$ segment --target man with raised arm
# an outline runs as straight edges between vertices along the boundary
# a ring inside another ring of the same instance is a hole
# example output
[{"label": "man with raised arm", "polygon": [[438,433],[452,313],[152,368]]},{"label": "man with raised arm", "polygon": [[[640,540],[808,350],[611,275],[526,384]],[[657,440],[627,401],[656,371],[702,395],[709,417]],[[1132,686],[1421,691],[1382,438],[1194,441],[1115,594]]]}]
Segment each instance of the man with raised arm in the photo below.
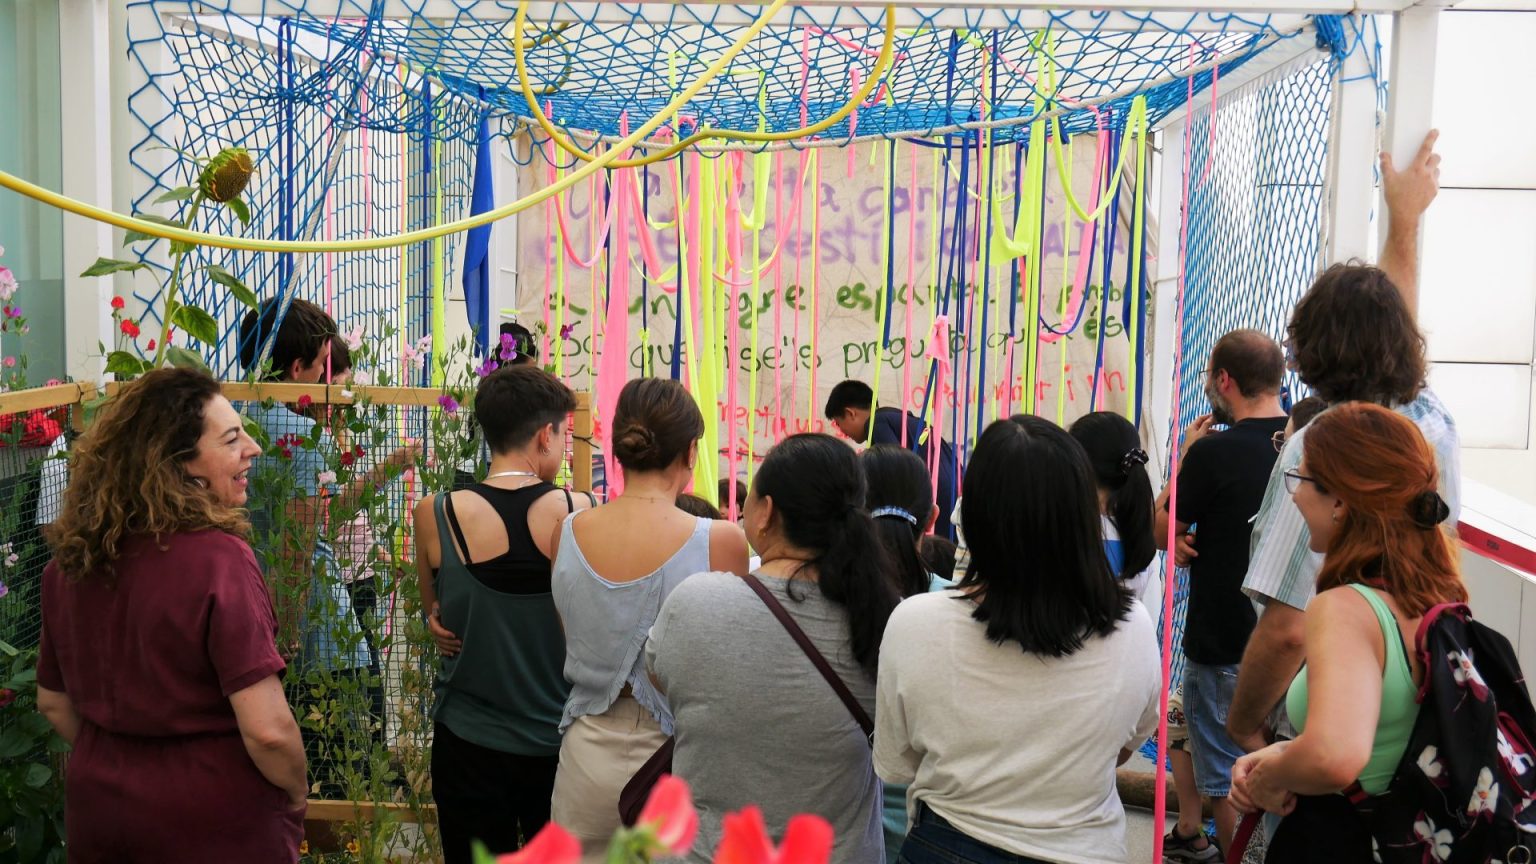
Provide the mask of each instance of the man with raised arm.
[{"label": "man with raised arm", "polygon": [[[1421,217],[1438,192],[1439,156],[1432,151],[1438,133],[1431,131],[1410,165],[1398,172],[1386,153],[1380,161],[1389,228],[1379,267],[1338,263],[1322,273],[1296,306],[1288,326],[1290,358],[1302,381],[1328,404],[1363,400],[1387,406],[1413,420],[1436,453],[1442,496],[1449,505],[1452,526],[1458,517],[1460,502],[1459,439],[1454,420],[1426,383],[1425,341],[1416,324],[1418,234]],[[1234,741],[1250,751],[1261,748],[1273,733],[1269,719],[1304,660],[1304,612],[1313,595],[1322,555],[1308,551],[1309,535],[1302,516],[1283,487],[1284,472],[1296,470],[1302,458],[1305,428],[1289,437],[1270,477],[1253,527],[1250,563],[1242,590],[1263,608],[1245,651],[1226,726]]]}]

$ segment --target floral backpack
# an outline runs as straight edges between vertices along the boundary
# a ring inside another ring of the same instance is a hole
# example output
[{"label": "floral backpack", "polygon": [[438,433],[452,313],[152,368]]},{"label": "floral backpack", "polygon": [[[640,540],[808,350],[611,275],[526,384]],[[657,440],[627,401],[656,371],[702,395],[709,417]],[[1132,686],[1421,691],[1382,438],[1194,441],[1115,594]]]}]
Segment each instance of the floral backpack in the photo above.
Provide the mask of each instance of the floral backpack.
[{"label": "floral backpack", "polygon": [[1536,718],[1518,661],[1507,638],[1474,620],[1466,604],[1443,604],[1430,609],[1423,618],[1414,641],[1426,673],[1418,696],[1421,708],[1405,753],[1385,794],[1368,796],[1356,787],[1347,791],[1371,836],[1374,860],[1386,864],[1431,862],[1525,864],[1536,859],[1536,749],[1531,744]]},{"label": "floral backpack", "polygon": [[[1531,746],[1536,718],[1515,654],[1506,638],[1474,620],[1465,604],[1442,604],[1426,612],[1416,634],[1415,647],[1426,671],[1418,696],[1420,710],[1403,756],[1385,792],[1371,797],[1356,784],[1340,794],[1297,797],[1295,808],[1280,823],[1267,845],[1265,864],[1435,864],[1534,864],[1536,857],[1536,749]],[[1242,861],[1259,820],[1252,814],[1245,818],[1227,858],[1233,864]]]}]

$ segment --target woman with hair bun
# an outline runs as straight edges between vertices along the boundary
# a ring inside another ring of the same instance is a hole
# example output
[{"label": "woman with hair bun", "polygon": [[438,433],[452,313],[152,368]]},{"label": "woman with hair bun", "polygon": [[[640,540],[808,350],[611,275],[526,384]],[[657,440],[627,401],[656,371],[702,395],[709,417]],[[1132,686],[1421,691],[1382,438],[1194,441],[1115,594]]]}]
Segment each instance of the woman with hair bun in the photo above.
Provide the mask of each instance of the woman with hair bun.
[{"label": "woman with hair bun", "polygon": [[567,517],[558,529],[552,579],[553,598],[568,640],[564,675],[572,686],[559,727],[563,733],[550,816],[582,841],[586,861],[604,861],[608,841],[619,826],[618,799],[624,785],[673,733],[673,718],[666,698],[647,676],[641,648],[664,600],[687,576],[704,571],[747,572],[747,548],[742,530],[733,523],[691,516],[676,507],[677,497],[690,485],[705,425],[693,396],[675,379],[643,378],[628,382],[620,393],[613,420],[613,452],[624,473],[624,491],[603,506]]},{"label": "woman with hair bun", "polygon": [[1438,604],[1467,602],[1452,539],[1443,526],[1451,510],[1437,492],[1439,477],[1435,452],[1413,421],[1385,407],[1359,402],[1335,406],[1317,416],[1307,428],[1300,465],[1284,474],[1285,486],[1308,525],[1311,551],[1325,553],[1315,596],[1306,609],[1306,665],[1291,683],[1285,704],[1298,736],[1239,758],[1233,772],[1232,803],[1240,810],[1286,814],[1269,850],[1281,860],[1371,860],[1371,838],[1346,797],[1334,794],[1356,783],[1370,796],[1385,792],[1407,746],[1419,713],[1418,690],[1425,675],[1417,653],[1408,651],[1425,613]]}]

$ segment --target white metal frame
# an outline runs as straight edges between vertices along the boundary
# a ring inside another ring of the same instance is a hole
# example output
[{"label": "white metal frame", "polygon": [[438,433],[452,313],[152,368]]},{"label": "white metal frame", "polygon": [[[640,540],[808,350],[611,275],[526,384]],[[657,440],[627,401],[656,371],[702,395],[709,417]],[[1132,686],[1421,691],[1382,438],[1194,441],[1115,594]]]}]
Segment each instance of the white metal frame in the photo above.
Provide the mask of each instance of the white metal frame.
[{"label": "white metal frame", "polygon": [[[1376,208],[1375,161],[1378,144],[1389,148],[1400,163],[1415,152],[1431,121],[1436,25],[1440,6],[1412,0],[1147,0],[1107,4],[1100,0],[1058,0],[1049,4],[1019,0],[972,0],[959,8],[909,0],[894,0],[898,26],[930,25],[979,29],[1003,26],[1045,26],[1056,9],[1066,23],[1081,15],[1102,29],[1158,27],[1197,32],[1253,30],[1262,25],[1283,31],[1303,25],[1310,14],[1395,14],[1385,141],[1380,143],[1374,83],[1364,78],[1337,88],[1327,221],[1331,229],[1327,259],[1373,258],[1371,215]],[[119,210],[127,206],[132,173],[126,157],[130,120],[125,106],[136,72],[126,67],[124,39],[128,12],[119,0],[74,0],[61,4],[63,98],[72,108],[64,114],[65,194]],[[725,25],[750,23],[754,8],[721,2],[672,3],[667,0],[560,4],[540,0],[531,4],[530,19],[537,21],[575,17],[628,23],[636,14],[659,21],[708,20]],[[83,378],[100,377],[96,343],[111,343],[110,281],[66,276],[66,351],[70,373]],[[479,18],[511,18],[513,8],[487,0],[386,0],[385,17],[451,20],[470,13]],[[98,255],[112,255],[116,233],[101,224],[71,217],[64,222],[65,272],[78,273]],[[1294,49],[1276,46],[1274,57],[1258,57],[1222,83],[1234,87],[1306,54],[1309,40],[1297,39]],[[360,0],[310,0],[305,9],[319,17],[363,17],[369,10]],[[278,0],[232,0],[231,11],[245,16],[280,15],[293,10]],[[885,3],[799,0],[799,6],[815,9],[859,7],[859,19],[874,22]],[[1182,111],[1162,121],[1165,146],[1182,134]],[[1340,72],[1344,80],[1364,75],[1361,55]],[[1163,223],[1176,223],[1177,202],[1162,201]],[[1177,247],[1163,231],[1162,260],[1172,260]],[[1536,0],[1498,0],[1518,8],[1536,8]],[[498,275],[516,269],[515,262],[496,261]],[[1173,274],[1159,273],[1159,285]]]}]

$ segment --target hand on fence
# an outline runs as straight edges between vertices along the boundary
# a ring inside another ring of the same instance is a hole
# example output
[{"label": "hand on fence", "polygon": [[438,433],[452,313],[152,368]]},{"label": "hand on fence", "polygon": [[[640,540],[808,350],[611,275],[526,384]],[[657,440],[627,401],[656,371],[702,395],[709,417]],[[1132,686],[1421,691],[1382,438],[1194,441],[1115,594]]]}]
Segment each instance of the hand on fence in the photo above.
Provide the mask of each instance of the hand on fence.
[{"label": "hand on fence", "polygon": [[411,441],[394,451],[386,460],[385,464],[397,468],[404,469],[413,466],[423,451],[421,443],[416,441]]},{"label": "hand on fence", "polygon": [[438,607],[434,606],[432,611],[427,620],[429,628],[440,653],[444,658],[456,655],[462,649],[462,642],[457,636],[442,625]]},{"label": "hand on fence", "polygon": [[1381,153],[1381,180],[1383,196],[1392,221],[1407,220],[1417,221],[1437,195],[1438,189],[1440,156],[1433,149],[1438,137],[1438,130],[1431,130],[1426,136],[1419,150],[1409,164],[1399,171],[1395,168],[1390,152]]}]

